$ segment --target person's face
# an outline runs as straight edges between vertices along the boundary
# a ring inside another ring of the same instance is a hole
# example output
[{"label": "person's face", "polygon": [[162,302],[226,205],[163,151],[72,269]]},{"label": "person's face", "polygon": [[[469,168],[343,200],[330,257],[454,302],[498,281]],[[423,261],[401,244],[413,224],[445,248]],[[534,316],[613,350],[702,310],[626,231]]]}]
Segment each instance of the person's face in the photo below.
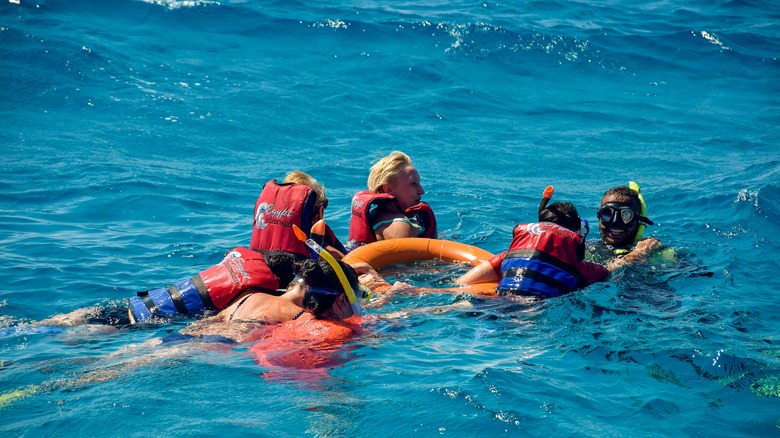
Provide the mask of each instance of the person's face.
[{"label": "person's face", "polygon": [[[313,313],[319,319],[333,319],[340,320],[345,319],[353,315],[353,311],[346,294],[335,290],[315,287],[308,284],[301,277],[297,277],[287,286],[287,293],[294,293],[293,303]],[[329,308],[317,308],[314,313],[315,300],[317,307],[330,304]]]},{"label": "person's face", "polygon": [[320,319],[329,319],[342,320],[348,318],[353,315],[353,311],[346,295],[342,293],[334,301],[330,308],[321,312],[316,316]]},{"label": "person's face", "polygon": [[609,206],[614,208],[615,214],[612,218],[612,223],[606,223],[599,217],[599,228],[602,240],[606,244],[619,247],[628,246],[632,244],[635,238],[638,228],[639,222],[636,218],[628,224],[624,223],[619,210],[623,208],[629,208],[635,212],[635,216],[639,216],[639,208],[636,202],[629,198],[623,198],[612,195],[608,195],[603,198],[601,202],[601,207]]},{"label": "person's face", "polygon": [[417,204],[421,201],[421,197],[425,192],[420,183],[420,178],[416,168],[410,165],[403,168],[390,183],[385,184],[384,192],[394,196],[397,200],[402,210],[405,210]]}]

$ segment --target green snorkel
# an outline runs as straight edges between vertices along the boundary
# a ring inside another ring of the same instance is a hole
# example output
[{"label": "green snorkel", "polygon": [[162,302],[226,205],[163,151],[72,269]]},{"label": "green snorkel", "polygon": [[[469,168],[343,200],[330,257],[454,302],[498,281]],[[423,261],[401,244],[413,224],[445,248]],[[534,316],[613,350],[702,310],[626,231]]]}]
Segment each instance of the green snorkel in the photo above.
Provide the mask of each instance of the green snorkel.
[{"label": "green snorkel", "polygon": [[316,242],[306,236],[306,234],[300,228],[293,224],[293,229],[297,238],[302,242],[304,242],[307,246],[321,257],[329,264],[336,274],[344,290],[351,305],[354,314],[358,316],[362,316],[361,308],[353,289],[349,283],[343,270],[339,264],[331,254]]},{"label": "green snorkel", "polygon": [[638,217],[638,222],[637,230],[633,244],[630,248],[613,248],[614,255],[623,255],[629,253],[633,248],[642,238],[647,225],[653,225],[653,222],[647,218],[647,206],[638,184],[638,183],[630,180],[627,187],[637,193],[640,206],[640,211]]},{"label": "green snorkel", "polygon": [[632,190],[637,192],[640,204],[640,220],[639,224],[637,228],[637,232],[634,240],[634,244],[638,243],[642,238],[644,232],[646,228],[646,225],[641,219],[647,219],[647,207],[639,186],[635,181],[629,181],[628,187]]},{"label": "green snorkel", "polygon": [[[658,263],[673,263],[676,258],[676,250],[672,247],[664,247],[656,252],[651,261]],[[639,186],[635,181],[629,181],[629,188],[636,191],[638,194],[638,198],[640,202],[640,218],[651,225],[654,223],[647,218],[647,207]],[[635,239],[634,244],[638,243],[642,239],[646,226],[646,222],[640,221]]]}]

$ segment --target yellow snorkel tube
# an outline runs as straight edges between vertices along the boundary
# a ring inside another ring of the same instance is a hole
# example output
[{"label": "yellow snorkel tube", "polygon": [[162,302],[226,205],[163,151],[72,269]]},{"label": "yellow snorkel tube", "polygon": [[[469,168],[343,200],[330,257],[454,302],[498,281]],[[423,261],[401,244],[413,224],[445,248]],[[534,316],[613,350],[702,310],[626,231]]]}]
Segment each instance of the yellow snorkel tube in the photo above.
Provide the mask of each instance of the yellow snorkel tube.
[{"label": "yellow snorkel tube", "polygon": [[336,274],[344,290],[351,305],[354,314],[358,316],[362,316],[362,311],[353,289],[349,283],[343,270],[339,264],[331,254],[321,246],[313,240],[307,237],[305,233],[297,225],[293,224],[293,229],[297,238],[302,242],[304,242],[307,246],[321,257],[329,264]]},{"label": "yellow snorkel tube", "polygon": [[[628,187],[632,190],[637,192],[640,205],[640,215],[643,219],[647,219],[647,207],[639,186],[635,181],[629,181]],[[644,232],[646,228],[646,224],[640,220],[634,242],[634,244],[638,243],[642,238]]]},{"label": "yellow snorkel tube", "polygon": [[[656,253],[651,260],[660,263],[673,263],[676,258],[676,250],[671,247],[665,247],[656,252]],[[654,223],[647,218],[647,207],[639,186],[635,181],[629,181],[628,187],[638,193],[638,198],[640,202],[640,214],[643,220],[647,220],[650,224]],[[634,244],[638,243],[642,238],[647,225],[644,222],[640,221],[637,229],[637,233],[634,242]]]}]

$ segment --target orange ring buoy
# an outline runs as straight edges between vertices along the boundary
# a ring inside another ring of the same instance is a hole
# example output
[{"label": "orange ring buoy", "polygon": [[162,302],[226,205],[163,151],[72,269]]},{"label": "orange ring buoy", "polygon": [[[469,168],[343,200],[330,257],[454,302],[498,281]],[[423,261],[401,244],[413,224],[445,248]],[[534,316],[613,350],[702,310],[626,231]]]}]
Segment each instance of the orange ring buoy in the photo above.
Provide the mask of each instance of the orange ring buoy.
[{"label": "orange ring buoy", "polygon": [[[477,247],[454,241],[425,238],[397,238],[373,242],[360,247],[348,253],[341,261],[351,265],[361,262],[367,263],[377,270],[383,267],[394,264],[433,259],[440,259],[446,261],[466,262],[474,266],[493,257],[493,254]],[[484,295],[494,295],[498,283],[481,283],[462,287],[463,291]]]}]

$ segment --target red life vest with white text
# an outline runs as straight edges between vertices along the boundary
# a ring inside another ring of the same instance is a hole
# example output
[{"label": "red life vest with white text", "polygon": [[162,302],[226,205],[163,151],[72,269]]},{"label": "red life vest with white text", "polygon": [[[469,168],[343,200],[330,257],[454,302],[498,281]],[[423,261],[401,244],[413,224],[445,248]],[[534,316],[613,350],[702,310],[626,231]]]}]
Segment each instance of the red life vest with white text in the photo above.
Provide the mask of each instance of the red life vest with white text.
[{"label": "red life vest with white text", "polygon": [[129,300],[130,311],[136,322],[149,321],[153,316],[198,315],[210,310],[219,310],[227,307],[240,293],[253,291],[269,293],[275,293],[280,286],[278,277],[271,271],[262,253],[239,247],[229,252],[220,263],[205,270],[191,278],[180,281],[174,285],[138,293]]},{"label": "red life vest with white text", "polygon": [[252,233],[249,249],[258,250],[283,251],[308,256],[306,245],[298,239],[293,231],[292,224],[296,225],[309,236],[317,202],[317,195],[309,186],[291,183],[278,183],[274,180],[270,180],[265,185],[255,205]]}]

